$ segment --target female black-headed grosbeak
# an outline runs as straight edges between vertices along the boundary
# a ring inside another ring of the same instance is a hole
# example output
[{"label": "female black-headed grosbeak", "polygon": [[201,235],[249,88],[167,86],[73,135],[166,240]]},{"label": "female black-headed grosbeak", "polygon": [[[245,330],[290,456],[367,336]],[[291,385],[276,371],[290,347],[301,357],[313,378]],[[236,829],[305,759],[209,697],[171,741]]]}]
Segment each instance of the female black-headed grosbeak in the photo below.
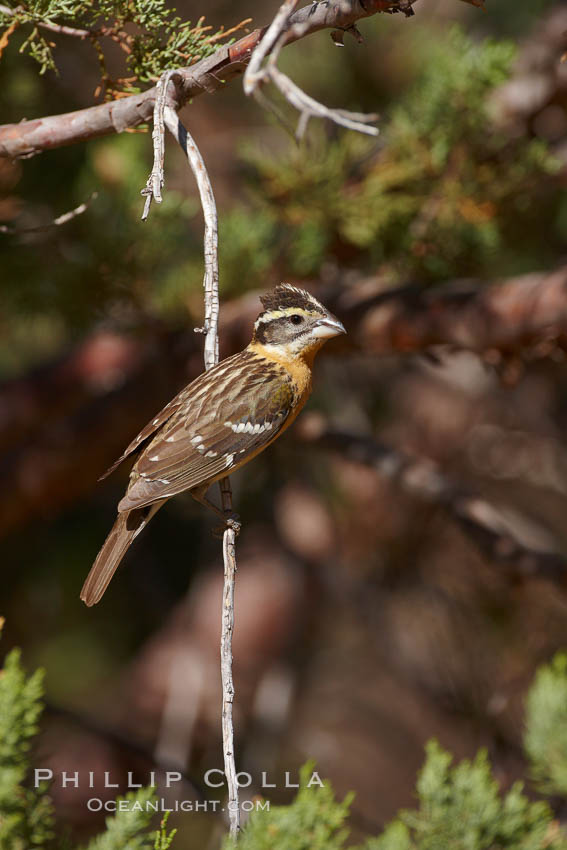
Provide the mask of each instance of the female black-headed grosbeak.
[{"label": "female black-headed grosbeak", "polygon": [[118,516],[82,588],[81,598],[89,607],[99,601],[130,544],[164,503],[178,493],[188,490],[194,498],[221,513],[204,496],[211,484],[243,466],[282,434],[299,413],[311,393],[312,365],[315,354],[327,339],[346,332],[341,322],[310,294],[289,284],[282,284],[260,299],[264,308],[255,323],[252,341],[244,350],[224,360],[198,377],[177,395],[140,433],[103,477],[109,474],[131,453],[142,450],[131,472],[127,492],[118,505]]}]

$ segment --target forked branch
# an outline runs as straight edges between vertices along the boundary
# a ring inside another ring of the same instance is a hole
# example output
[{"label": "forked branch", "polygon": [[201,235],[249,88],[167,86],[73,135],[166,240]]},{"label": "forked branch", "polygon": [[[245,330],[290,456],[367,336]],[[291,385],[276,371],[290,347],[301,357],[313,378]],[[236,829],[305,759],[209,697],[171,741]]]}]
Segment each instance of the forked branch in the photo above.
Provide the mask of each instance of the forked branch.
[{"label": "forked branch", "polygon": [[[151,119],[157,93],[155,86],[141,93],[78,111],[0,126],[0,156],[13,157],[29,157],[46,150],[95,138],[135,127]],[[312,3],[294,12],[291,18],[292,27],[287,29],[283,42],[287,44],[324,29],[349,33],[359,20],[384,12],[400,12],[410,15],[415,0],[330,0],[328,2]],[[212,93],[242,74],[255,48],[264,36],[265,30],[258,28],[233,44],[219,46],[212,55],[206,57],[190,67],[178,69],[178,110],[188,101],[204,93]]]},{"label": "forked branch", "polygon": [[[261,86],[270,81],[300,114],[295,135],[299,138],[304,134],[308,122],[311,117],[325,118],[346,128],[370,135],[376,136],[379,132],[377,128],[369,125],[377,119],[377,114],[367,114],[355,113],[339,109],[330,109],[308,95],[277,67],[277,61],[282,47],[291,40],[300,39],[310,28],[309,18],[297,21],[293,20],[292,15],[300,0],[285,0],[262,38],[254,50],[244,76],[243,86],[246,94],[255,96],[261,104],[270,106],[261,92]],[[342,31],[351,32],[361,41],[361,37],[353,22],[349,26],[333,32],[335,44],[342,44]],[[329,7],[329,3],[314,3],[310,11],[313,16],[320,4]],[[341,38],[334,34],[341,32]],[[267,56],[267,61],[262,65]]]}]

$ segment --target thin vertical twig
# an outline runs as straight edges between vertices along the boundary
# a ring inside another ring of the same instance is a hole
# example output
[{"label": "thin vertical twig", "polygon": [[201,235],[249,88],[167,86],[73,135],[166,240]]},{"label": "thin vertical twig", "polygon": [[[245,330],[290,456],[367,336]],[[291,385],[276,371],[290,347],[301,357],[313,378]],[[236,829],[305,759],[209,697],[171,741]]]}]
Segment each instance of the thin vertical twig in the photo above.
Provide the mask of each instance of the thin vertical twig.
[{"label": "thin vertical twig", "polygon": [[[170,131],[185,152],[198,186],[205,224],[204,235],[204,288],[205,318],[204,327],[196,330],[205,334],[204,354],[205,370],[212,368],[219,360],[218,326],[219,308],[218,241],[218,217],[212,185],[202,156],[193,138],[181,122],[175,109],[167,103],[168,87],[176,72],[167,72],[160,80],[161,85],[154,113],[154,164],[144,193],[146,197],[144,214],[147,218],[152,198],[161,201],[161,189],[164,184],[164,126]],[[232,637],[234,626],[234,598],[236,563],[235,545],[239,527],[236,522],[228,521],[223,536],[224,577],[221,640],[222,724],[224,767],[228,791],[228,812],[231,835],[236,838],[240,828],[239,799],[234,750],[233,710],[234,692],[232,673]],[[220,488],[223,511],[229,516],[232,512],[232,494],[229,477],[220,481]]]},{"label": "thin vertical twig", "polygon": [[171,70],[166,72],[161,76],[156,85],[156,94],[153,113],[153,123],[152,138],[154,149],[154,159],[153,166],[145,187],[140,193],[146,198],[142,215],[143,222],[148,218],[152,201],[155,200],[157,204],[162,202],[161,190],[164,184],[164,166],[165,142],[164,113],[169,82],[176,72]]},{"label": "thin vertical twig", "polygon": [[218,324],[219,310],[218,234],[218,218],[215,200],[211,182],[202,156],[193,138],[181,122],[175,110],[167,104],[164,110],[164,123],[177,140],[186,154],[197,183],[205,222],[204,243],[204,276],[203,280],[205,308],[205,318],[204,327],[198,331],[205,333],[204,357],[205,369],[211,369],[219,360]]},{"label": "thin vertical twig", "polygon": [[236,570],[237,570],[235,545],[236,535],[234,528],[226,527],[223,537],[223,550],[224,572],[221,647],[221,673],[223,694],[222,707],[222,725],[224,766],[228,789],[228,808],[231,836],[237,837],[240,827],[240,819],[237,778],[234,751],[233,714],[234,687],[232,673],[232,640],[234,625],[234,597]]}]

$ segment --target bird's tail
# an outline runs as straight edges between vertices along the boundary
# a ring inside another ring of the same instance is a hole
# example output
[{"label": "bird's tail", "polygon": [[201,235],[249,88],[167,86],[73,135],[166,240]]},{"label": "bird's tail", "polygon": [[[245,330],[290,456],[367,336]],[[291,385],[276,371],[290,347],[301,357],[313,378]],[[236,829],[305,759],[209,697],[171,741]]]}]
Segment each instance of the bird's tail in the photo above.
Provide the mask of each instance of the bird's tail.
[{"label": "bird's tail", "polygon": [[126,552],[135,538],[143,529],[163,504],[165,499],[148,506],[119,513],[115,522],[88,575],[81,591],[80,597],[88,607],[99,602]]}]

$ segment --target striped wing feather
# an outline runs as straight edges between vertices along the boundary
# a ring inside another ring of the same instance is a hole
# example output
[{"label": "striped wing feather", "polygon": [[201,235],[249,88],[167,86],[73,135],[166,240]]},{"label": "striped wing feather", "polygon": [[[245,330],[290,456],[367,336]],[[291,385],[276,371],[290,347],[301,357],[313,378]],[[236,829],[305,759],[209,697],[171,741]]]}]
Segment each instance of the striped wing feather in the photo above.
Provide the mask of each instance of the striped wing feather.
[{"label": "striped wing feather", "polygon": [[100,476],[99,480],[103,480],[113,473],[124,460],[131,454],[140,449],[147,440],[178,411],[186,399],[189,390],[192,385],[190,385],[181,391],[156,415],[152,421],[148,423],[127,447],[120,457]]},{"label": "striped wing feather", "polygon": [[[119,506],[119,511],[131,510],[217,480],[240,466],[273,441],[287,421],[293,406],[293,391],[282,368],[266,370],[265,365],[259,368],[252,357],[248,363],[243,352],[230,359],[241,358],[241,364],[231,364],[232,369],[225,360],[215,368],[216,374],[213,381],[203,386],[194,382],[187,397],[188,403],[171,415],[139,458],[132,471],[130,485]],[[235,376],[235,365],[249,366]],[[212,370],[205,377],[213,377]]]},{"label": "striped wing feather", "polygon": [[190,400],[192,396],[198,395],[200,389],[206,386],[215,379],[216,374],[225,370],[230,363],[241,358],[245,352],[241,352],[226,359],[207,372],[201,373],[197,378],[184,388],[169,402],[162,409],[139,433],[130,443],[122,454],[105,472],[98,480],[103,480],[115,471],[120,464],[129,456],[140,449],[148,440]]}]

